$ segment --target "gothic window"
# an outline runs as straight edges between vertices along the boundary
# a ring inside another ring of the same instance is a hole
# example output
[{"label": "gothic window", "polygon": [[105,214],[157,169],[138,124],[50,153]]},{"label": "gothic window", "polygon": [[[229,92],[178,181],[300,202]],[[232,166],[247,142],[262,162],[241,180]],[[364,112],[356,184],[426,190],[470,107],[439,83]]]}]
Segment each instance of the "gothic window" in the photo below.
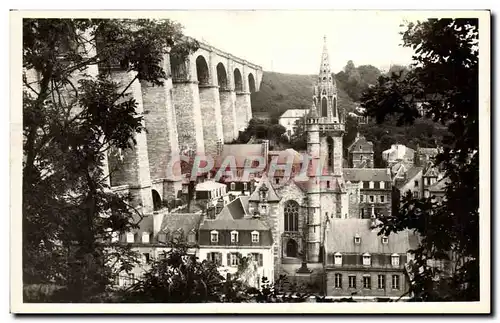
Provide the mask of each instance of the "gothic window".
[{"label": "gothic window", "polygon": [[330,136],[327,138],[328,152],[328,166],[331,168],[333,168],[334,150],[334,144],[333,140]]},{"label": "gothic window", "polygon": [[322,92],[322,95],[326,96],[327,94],[325,88]]},{"label": "gothic window", "polygon": [[284,231],[297,231],[299,230],[298,226],[299,210],[299,206],[297,202],[292,200],[290,200],[285,203],[284,212],[285,221],[284,222]]},{"label": "gothic window", "polygon": [[333,101],[333,116],[336,117],[337,117],[337,105],[336,98],[334,98]]},{"label": "gothic window", "polygon": [[327,117],[327,100],[324,96],[322,99],[321,117]]}]

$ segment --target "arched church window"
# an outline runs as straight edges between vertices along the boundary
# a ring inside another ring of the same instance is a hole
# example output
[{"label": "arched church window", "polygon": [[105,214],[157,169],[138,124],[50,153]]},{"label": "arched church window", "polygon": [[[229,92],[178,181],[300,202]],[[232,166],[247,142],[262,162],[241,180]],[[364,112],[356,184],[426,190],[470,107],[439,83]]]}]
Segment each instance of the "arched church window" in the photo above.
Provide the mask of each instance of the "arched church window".
[{"label": "arched church window", "polygon": [[327,99],[324,97],[323,96],[322,101],[321,105],[322,105],[321,109],[322,113],[321,111],[321,117],[327,117],[328,113],[327,115]]},{"label": "arched church window", "polygon": [[326,73],[326,69],[322,72]]},{"label": "arched church window", "polygon": [[296,201],[290,200],[285,203],[284,210],[284,215],[285,219],[284,224],[284,231],[299,231],[298,225],[299,213],[299,205]]},{"label": "arched church window", "polygon": [[326,81],[326,77],[323,77],[323,81]]}]

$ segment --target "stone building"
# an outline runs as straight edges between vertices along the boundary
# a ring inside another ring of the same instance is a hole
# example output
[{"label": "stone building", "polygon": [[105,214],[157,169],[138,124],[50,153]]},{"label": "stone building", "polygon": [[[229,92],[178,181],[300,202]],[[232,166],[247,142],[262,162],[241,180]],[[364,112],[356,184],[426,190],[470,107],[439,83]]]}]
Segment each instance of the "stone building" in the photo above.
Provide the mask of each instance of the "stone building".
[{"label": "stone building", "polygon": [[408,169],[415,165],[415,150],[404,145],[400,144],[393,144],[390,148],[382,152],[382,158],[387,163],[387,167],[391,167],[396,164],[400,163],[404,165]]},{"label": "stone building", "polygon": [[336,297],[353,297],[354,299],[367,300],[378,298],[398,298],[404,295],[409,289],[409,284],[406,272],[406,265],[411,259],[411,255],[406,252],[415,247],[416,239],[410,231],[403,231],[386,237],[378,235],[378,230],[371,229],[375,224],[373,219],[352,219],[332,219],[328,221],[325,247],[326,257],[325,265],[326,277],[326,295]]},{"label": "stone building", "polygon": [[355,140],[351,143],[347,149],[348,155],[348,161],[349,167],[356,168],[372,168],[374,164],[374,159],[373,142],[367,141],[365,137],[359,134],[358,132]]},{"label": "stone building", "polygon": [[[374,214],[378,216],[390,216],[392,212],[392,181],[389,169],[365,168],[343,168],[344,178],[352,189],[349,190],[350,199],[349,197],[350,218],[356,218],[367,219],[371,218]],[[352,187],[353,183],[359,184],[359,187]],[[358,208],[356,213],[355,208]]]}]

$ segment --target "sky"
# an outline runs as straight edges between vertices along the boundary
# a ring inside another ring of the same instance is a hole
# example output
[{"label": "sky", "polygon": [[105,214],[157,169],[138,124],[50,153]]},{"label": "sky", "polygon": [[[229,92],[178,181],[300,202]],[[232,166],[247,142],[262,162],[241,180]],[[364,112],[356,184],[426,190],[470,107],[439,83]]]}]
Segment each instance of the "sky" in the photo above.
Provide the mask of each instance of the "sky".
[{"label": "sky", "polygon": [[386,71],[392,64],[407,65],[411,62],[412,50],[401,46],[403,38],[399,33],[405,29],[400,26],[404,21],[424,20],[426,14],[406,11],[350,11],[316,10],[236,11],[203,11],[172,11],[165,13],[167,17],[184,25],[184,33],[220,49],[259,65],[266,71],[296,74],[316,74],[319,68],[324,39],[326,35],[332,71],[336,73],[342,70],[348,60],[352,60],[356,66],[370,64]]}]

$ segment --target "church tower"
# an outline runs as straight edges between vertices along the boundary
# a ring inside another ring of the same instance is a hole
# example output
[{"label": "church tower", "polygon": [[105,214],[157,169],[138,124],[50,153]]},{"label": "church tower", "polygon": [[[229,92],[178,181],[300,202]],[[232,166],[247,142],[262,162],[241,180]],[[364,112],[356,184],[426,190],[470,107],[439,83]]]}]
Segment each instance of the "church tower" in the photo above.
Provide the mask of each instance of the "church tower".
[{"label": "church tower", "polygon": [[[342,168],[343,164],[342,139],[345,130],[344,125],[344,114],[339,111],[337,105],[337,90],[333,74],[331,70],[325,35],[320,68],[317,80],[313,90],[313,103],[307,117],[307,150],[310,160],[308,174],[307,202],[308,207],[307,254],[307,262],[319,262],[322,242],[322,224],[325,212],[343,214],[347,205],[345,198],[345,187]],[[327,194],[336,194],[334,205],[322,205],[322,196]]]}]

